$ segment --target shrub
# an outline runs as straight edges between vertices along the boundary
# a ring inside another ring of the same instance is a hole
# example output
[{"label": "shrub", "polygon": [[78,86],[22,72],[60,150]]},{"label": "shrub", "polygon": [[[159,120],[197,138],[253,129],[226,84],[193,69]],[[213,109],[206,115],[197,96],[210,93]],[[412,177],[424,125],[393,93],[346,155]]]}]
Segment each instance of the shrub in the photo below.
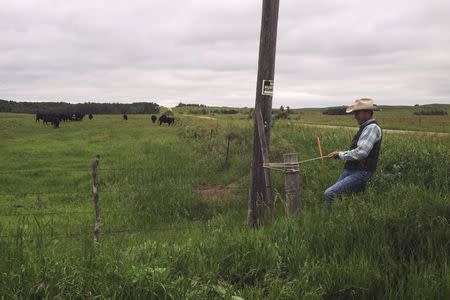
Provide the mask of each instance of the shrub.
[{"label": "shrub", "polygon": [[289,117],[289,113],[286,111],[281,111],[277,113],[276,113],[274,117],[274,119],[288,119]]},{"label": "shrub", "polygon": [[342,107],[331,107],[326,109],[323,113],[325,115],[345,115],[346,113],[346,107],[344,106],[340,106]]}]

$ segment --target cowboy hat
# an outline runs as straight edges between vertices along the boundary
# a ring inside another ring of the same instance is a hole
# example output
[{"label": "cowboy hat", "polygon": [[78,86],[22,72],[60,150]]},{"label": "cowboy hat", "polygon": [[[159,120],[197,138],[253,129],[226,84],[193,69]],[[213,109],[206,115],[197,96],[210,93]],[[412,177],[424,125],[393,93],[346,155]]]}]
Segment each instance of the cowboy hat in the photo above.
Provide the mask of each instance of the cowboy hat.
[{"label": "cowboy hat", "polygon": [[369,98],[362,98],[355,100],[355,101],[354,105],[350,106],[346,109],[346,113],[351,113],[356,111],[365,110],[377,110],[376,106],[373,104],[373,100]]}]

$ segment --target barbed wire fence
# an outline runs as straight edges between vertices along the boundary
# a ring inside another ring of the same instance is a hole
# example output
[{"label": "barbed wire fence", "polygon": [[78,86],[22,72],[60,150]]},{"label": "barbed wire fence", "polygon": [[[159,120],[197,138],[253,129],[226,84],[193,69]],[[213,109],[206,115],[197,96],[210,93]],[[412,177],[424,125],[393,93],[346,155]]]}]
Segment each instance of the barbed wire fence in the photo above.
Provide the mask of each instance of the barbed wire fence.
[{"label": "barbed wire fence", "polygon": [[[140,193],[153,193],[157,190],[168,188],[163,186],[144,187],[139,184],[129,184],[121,189],[111,188],[103,184],[99,187],[97,182],[97,186],[93,193],[92,187],[74,189],[70,188],[63,191],[54,191],[42,189],[36,191],[6,190],[0,191],[0,197],[4,198],[0,206],[0,217],[4,222],[6,218],[14,218],[10,223],[9,234],[3,234],[0,226],[0,238],[7,239],[27,238],[32,239],[37,235],[29,227],[27,233],[23,228],[24,218],[31,218],[31,222],[38,222],[36,218],[46,218],[52,220],[54,216],[68,218],[72,216],[84,216],[84,221],[91,217],[91,227],[77,225],[76,232],[56,233],[52,230],[46,235],[50,239],[79,239],[91,236],[97,232],[95,240],[98,241],[99,229],[103,219],[99,214],[103,195],[129,196],[131,192]],[[92,176],[92,170],[84,166],[80,168],[73,167],[59,168],[55,167],[29,168],[6,170],[1,170],[0,175],[19,174],[24,177],[34,173],[43,174],[51,174],[59,176],[76,174],[81,175]],[[115,229],[111,228],[102,228],[101,236],[125,234],[148,234],[149,232],[179,229],[187,225],[165,224],[157,226],[152,225],[152,229],[135,227]],[[143,167],[98,167],[99,177],[105,177],[110,173],[125,173],[129,176],[139,177],[144,173],[150,174],[154,169]],[[60,210],[61,208],[48,211],[48,203],[42,207],[42,202],[57,201],[58,196],[67,196],[75,200],[82,199],[85,204],[86,208]],[[146,216],[149,211],[140,211],[132,208],[114,209],[101,209],[102,216]],[[178,185],[171,185],[169,190],[180,192],[195,192],[191,185],[185,183]],[[232,186],[222,187],[226,192],[247,192],[247,188]],[[97,211],[91,200],[96,191],[100,202]],[[88,203],[91,208],[87,208]]]},{"label": "barbed wire fence", "polygon": [[[82,232],[50,234],[49,238],[70,238],[77,239],[87,236],[92,236],[94,232],[93,228],[97,219],[97,227],[104,218],[97,216],[92,200],[93,194],[92,186],[87,185],[80,188],[67,187],[63,190],[51,190],[43,188],[34,191],[6,190],[0,190],[0,197],[13,199],[14,203],[8,204],[0,203],[0,218],[43,218],[50,218],[58,216],[70,217],[74,215],[83,216],[86,221],[90,218],[91,226],[83,228]],[[132,183],[128,182],[119,188],[104,183],[103,178],[110,176],[115,180],[118,174],[126,174],[134,179],[141,178],[148,179],[155,170],[141,165],[125,166],[109,166],[99,165],[98,169],[100,180],[100,187],[96,186],[99,194],[101,213],[105,216],[134,216],[145,215],[150,212],[131,208],[102,208],[102,197],[110,198],[114,195],[120,198],[130,197],[133,193],[150,194],[169,187],[163,186],[144,186],[143,182]],[[44,176],[51,174],[55,176],[72,175],[82,176],[91,177],[93,172],[87,165],[76,164],[71,166],[12,169],[6,169],[0,170],[0,176],[12,174],[23,176],[35,175]],[[60,208],[48,211],[48,207],[41,207],[43,201],[54,201],[63,196],[76,200],[85,200],[86,208],[60,210]],[[172,183],[169,188],[178,193],[197,193],[201,198],[202,185],[195,191],[196,187],[191,184],[184,182]],[[105,227],[100,235],[111,235],[135,233],[149,233],[148,228],[125,228],[117,229]],[[249,140],[245,135],[237,150],[240,160],[238,169],[241,176],[245,173],[243,157],[248,147]],[[234,186],[217,186],[217,188],[228,193],[237,193],[248,194],[248,187]],[[283,140],[292,150],[296,148],[295,144],[273,131],[274,137]],[[158,230],[172,229],[175,224],[166,224],[162,226],[153,226],[151,231]],[[2,234],[0,226],[0,238],[16,238],[21,233],[18,228],[15,234]],[[224,136],[227,140],[227,145],[225,161],[228,161],[229,144],[230,136]],[[21,199],[29,201],[35,199],[30,208],[25,207],[31,203],[26,204],[16,201]],[[32,211],[22,211],[28,208]],[[16,221],[17,228],[20,222]],[[80,230],[79,223],[76,229]]]}]

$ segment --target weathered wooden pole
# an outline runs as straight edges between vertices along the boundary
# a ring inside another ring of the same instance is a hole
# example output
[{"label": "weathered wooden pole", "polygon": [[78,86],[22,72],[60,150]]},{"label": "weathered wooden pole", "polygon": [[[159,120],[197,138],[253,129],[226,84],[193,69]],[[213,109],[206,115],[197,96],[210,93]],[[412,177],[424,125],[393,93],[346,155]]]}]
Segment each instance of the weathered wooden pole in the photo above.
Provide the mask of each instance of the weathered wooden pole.
[{"label": "weathered wooden pole", "polygon": [[298,157],[297,153],[292,153],[288,154],[283,154],[285,164],[297,164],[297,166],[290,168],[285,168],[285,182],[286,204],[286,214],[289,216],[295,215],[299,210],[301,206],[301,199],[299,193],[299,178]]},{"label": "weathered wooden pole", "polygon": [[230,143],[231,138],[231,134],[227,134],[226,138],[227,142],[226,152],[224,166],[226,166],[228,162],[229,155]]},{"label": "weathered wooden pole", "polygon": [[98,189],[98,184],[97,175],[100,158],[100,157],[101,156],[97,155],[96,156],[92,163],[92,169],[93,189],[93,193],[94,213],[95,217],[94,222],[94,241],[98,243],[99,242],[100,230],[101,221],[100,212],[99,196]]},{"label": "weathered wooden pole", "polygon": [[[258,67],[254,117],[253,157],[252,163],[250,192],[248,204],[248,225],[252,227],[258,226],[263,217],[263,206],[264,202],[272,211],[273,204],[270,183],[270,177],[269,170],[264,171],[263,164],[263,153],[269,154],[270,127],[272,108],[273,82],[274,77],[276,44],[279,4],[279,0],[263,0]],[[265,133],[260,137],[260,132]],[[263,146],[261,142],[266,143]]]}]

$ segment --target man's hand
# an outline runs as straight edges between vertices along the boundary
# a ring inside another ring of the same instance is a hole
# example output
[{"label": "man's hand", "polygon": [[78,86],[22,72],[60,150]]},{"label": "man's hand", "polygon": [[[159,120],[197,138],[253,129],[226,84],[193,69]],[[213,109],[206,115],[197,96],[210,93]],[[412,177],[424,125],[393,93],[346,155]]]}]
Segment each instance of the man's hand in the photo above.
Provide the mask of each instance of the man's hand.
[{"label": "man's hand", "polygon": [[339,151],[334,151],[330,153],[328,155],[329,158],[339,159]]}]

